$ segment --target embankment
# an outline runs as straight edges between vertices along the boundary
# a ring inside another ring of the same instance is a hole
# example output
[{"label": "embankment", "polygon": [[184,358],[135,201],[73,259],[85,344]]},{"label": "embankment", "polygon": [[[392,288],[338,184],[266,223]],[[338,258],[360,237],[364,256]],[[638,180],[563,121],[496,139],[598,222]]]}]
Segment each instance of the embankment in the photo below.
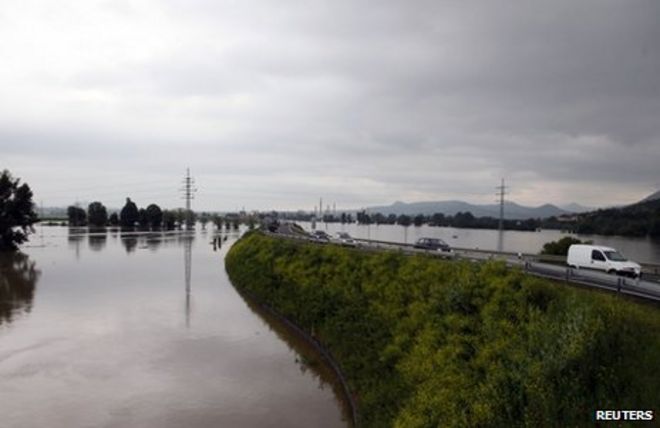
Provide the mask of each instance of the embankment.
[{"label": "embankment", "polygon": [[527,276],[502,264],[444,261],[422,256],[406,256],[395,253],[370,253],[329,245],[324,246],[269,237],[254,231],[233,245],[226,258],[226,267],[232,283],[313,334],[329,350],[341,366],[360,409],[360,425],[369,427],[486,426],[571,426],[593,425],[595,409],[660,409],[660,383],[656,382],[660,367],[660,309]]}]

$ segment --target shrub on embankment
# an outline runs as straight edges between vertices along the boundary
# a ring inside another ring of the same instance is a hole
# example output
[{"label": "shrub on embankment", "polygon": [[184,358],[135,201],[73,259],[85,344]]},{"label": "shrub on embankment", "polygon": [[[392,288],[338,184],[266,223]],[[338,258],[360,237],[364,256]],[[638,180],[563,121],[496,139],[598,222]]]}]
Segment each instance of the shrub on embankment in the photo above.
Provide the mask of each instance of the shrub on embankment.
[{"label": "shrub on embankment", "polygon": [[407,256],[396,253],[372,253],[330,245],[319,245],[269,237],[257,232],[245,236],[230,249],[225,264],[234,286],[247,291],[318,337],[339,363],[357,400],[363,426],[376,427],[479,426],[569,426],[592,425],[595,409],[660,409],[660,312],[657,307],[647,306],[591,291],[574,288],[527,276],[500,263],[478,263],[439,260],[426,256]]}]

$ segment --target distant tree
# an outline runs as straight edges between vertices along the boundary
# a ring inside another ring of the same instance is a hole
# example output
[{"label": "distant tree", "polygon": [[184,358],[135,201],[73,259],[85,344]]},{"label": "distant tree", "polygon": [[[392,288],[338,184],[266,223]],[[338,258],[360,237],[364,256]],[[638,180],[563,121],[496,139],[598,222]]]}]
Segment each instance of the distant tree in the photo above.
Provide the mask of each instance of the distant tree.
[{"label": "distant tree", "polygon": [[32,225],[38,220],[32,199],[33,194],[29,186],[25,183],[21,185],[19,179],[13,179],[9,171],[4,170],[0,176],[0,251],[13,251],[17,249],[19,245],[26,241],[28,235],[32,230]]},{"label": "distant tree", "polygon": [[443,213],[436,213],[434,214],[433,214],[430,220],[432,225],[435,226],[443,226],[445,223],[445,217]]},{"label": "distant tree", "polygon": [[185,224],[188,229],[193,228],[197,219],[197,214],[192,210],[184,210],[184,220]]},{"label": "distant tree", "polygon": [[163,213],[159,206],[155,204],[150,204],[146,209],[146,220],[150,228],[155,229],[160,228],[163,221]]},{"label": "distant tree", "polygon": [[68,222],[70,226],[85,226],[87,222],[87,215],[85,210],[79,207],[75,206],[69,206],[67,209]]},{"label": "distant tree", "polygon": [[221,230],[223,225],[224,221],[223,217],[220,216],[216,214],[216,215],[213,216],[213,222],[218,230]]},{"label": "distant tree", "polygon": [[558,255],[563,256],[567,255],[569,247],[574,244],[591,243],[591,241],[584,242],[578,239],[572,237],[566,236],[557,241],[554,241],[544,244],[541,254],[550,255]]},{"label": "distant tree", "polygon": [[119,223],[119,217],[117,213],[115,212],[113,212],[109,217],[109,224],[112,226],[117,226]]},{"label": "distant tree", "polygon": [[204,212],[199,216],[199,220],[202,225],[202,229],[206,229],[206,225],[210,220],[210,216],[208,213]]},{"label": "distant tree", "polygon": [[474,215],[470,212],[457,212],[453,219],[453,226],[461,228],[473,227],[475,224],[475,219]]},{"label": "distant tree", "polygon": [[106,226],[108,221],[108,216],[106,208],[101,202],[93,202],[89,204],[87,212],[88,221],[90,225],[100,227]]},{"label": "distant tree", "polygon": [[423,225],[426,220],[425,216],[421,214],[419,214],[414,217],[413,222],[414,226],[418,227],[422,225]]},{"label": "distant tree", "polygon": [[168,230],[173,230],[176,226],[176,222],[177,220],[176,213],[170,210],[165,210],[162,214],[162,223],[164,228]]},{"label": "distant tree", "polygon": [[130,198],[126,198],[126,204],[122,209],[120,213],[120,223],[122,227],[134,227],[135,223],[139,221],[139,212],[136,203],[132,202]]},{"label": "distant tree", "polygon": [[142,229],[148,229],[149,227],[149,222],[146,209],[142,208],[138,208],[138,219],[139,227]]},{"label": "distant tree", "polygon": [[404,226],[408,226],[411,224],[411,220],[410,216],[402,214],[398,216],[397,220],[397,224]]}]

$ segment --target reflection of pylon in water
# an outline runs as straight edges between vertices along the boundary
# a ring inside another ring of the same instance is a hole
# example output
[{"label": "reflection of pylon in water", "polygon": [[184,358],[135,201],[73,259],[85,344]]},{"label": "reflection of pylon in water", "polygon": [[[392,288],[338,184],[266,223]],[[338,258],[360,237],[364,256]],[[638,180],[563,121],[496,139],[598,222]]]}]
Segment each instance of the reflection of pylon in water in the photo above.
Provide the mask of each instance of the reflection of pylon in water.
[{"label": "reflection of pylon in water", "polygon": [[192,246],[192,237],[184,237],[184,255],[185,277],[185,286],[186,298],[185,305],[186,323],[186,327],[190,327],[191,300],[191,280],[192,256],[191,252]]}]

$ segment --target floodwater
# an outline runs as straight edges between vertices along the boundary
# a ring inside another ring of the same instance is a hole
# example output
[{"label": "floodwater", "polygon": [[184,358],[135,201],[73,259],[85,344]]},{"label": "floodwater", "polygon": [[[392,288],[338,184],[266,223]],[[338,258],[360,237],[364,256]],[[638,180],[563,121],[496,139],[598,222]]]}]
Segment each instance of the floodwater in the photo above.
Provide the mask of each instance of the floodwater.
[{"label": "floodwater", "polygon": [[[357,238],[406,243],[414,243],[419,237],[428,237],[441,238],[451,246],[461,248],[516,252],[535,254],[541,251],[545,243],[558,240],[565,236],[572,236],[582,240],[591,240],[594,244],[614,247],[631,259],[640,262],[660,264],[660,240],[653,240],[649,238],[632,238],[613,236],[587,235],[575,235],[556,230],[542,230],[537,232],[507,231],[500,232],[496,230],[452,228],[448,227],[434,227],[426,225],[419,226],[381,225],[367,225],[332,223],[324,223],[320,222],[315,225],[317,229],[324,230],[334,235],[337,231],[344,231]],[[311,230],[312,226],[310,222],[299,222],[307,230]]]},{"label": "floodwater", "polygon": [[223,264],[224,255],[239,233],[222,235],[223,245],[214,252],[212,232],[198,231],[193,237],[180,233],[123,235],[116,231],[89,233],[57,227],[43,227],[18,254],[0,254],[0,427],[340,427],[349,425],[332,375],[304,343],[240,296],[228,281]]}]

